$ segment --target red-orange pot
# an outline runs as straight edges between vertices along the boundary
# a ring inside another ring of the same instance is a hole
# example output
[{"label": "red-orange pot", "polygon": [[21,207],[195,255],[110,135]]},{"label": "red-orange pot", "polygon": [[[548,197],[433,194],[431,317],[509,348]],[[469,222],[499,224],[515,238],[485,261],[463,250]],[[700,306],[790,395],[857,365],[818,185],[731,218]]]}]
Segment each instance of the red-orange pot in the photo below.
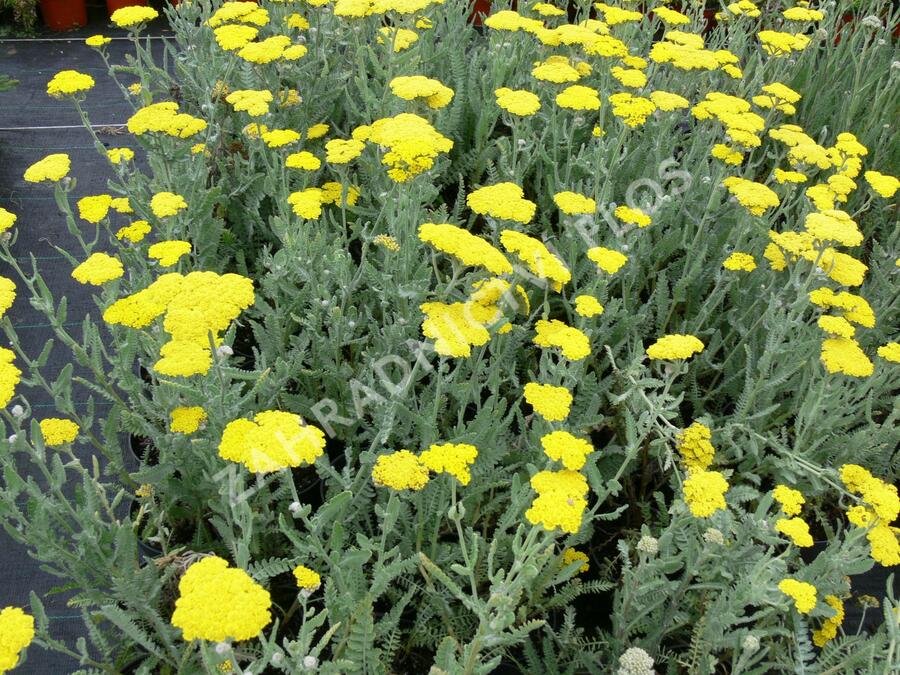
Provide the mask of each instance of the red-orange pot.
[{"label": "red-orange pot", "polygon": [[85,0],[40,0],[40,9],[44,21],[50,29],[58,31],[70,30],[87,24],[87,16]]},{"label": "red-orange pot", "polygon": [[106,0],[108,12],[110,15],[117,10],[129,6],[147,6],[148,4],[147,0]]}]

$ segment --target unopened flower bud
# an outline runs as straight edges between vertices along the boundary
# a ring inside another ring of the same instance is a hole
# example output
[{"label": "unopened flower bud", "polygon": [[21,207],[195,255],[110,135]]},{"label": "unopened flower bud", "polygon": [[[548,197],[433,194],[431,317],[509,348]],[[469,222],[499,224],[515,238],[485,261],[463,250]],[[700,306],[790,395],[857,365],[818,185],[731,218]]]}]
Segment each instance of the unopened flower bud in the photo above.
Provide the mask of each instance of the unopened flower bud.
[{"label": "unopened flower bud", "polygon": [[217,355],[220,357],[228,357],[233,355],[233,350],[230,346],[226,345],[222,345],[217,348]]},{"label": "unopened flower bud", "polygon": [[312,669],[318,666],[318,659],[314,656],[308,655],[303,658],[303,665],[305,668]]},{"label": "unopened flower bud", "polygon": [[24,409],[21,405],[17,404],[11,408],[11,413],[13,417],[18,418],[22,418],[25,413]]}]

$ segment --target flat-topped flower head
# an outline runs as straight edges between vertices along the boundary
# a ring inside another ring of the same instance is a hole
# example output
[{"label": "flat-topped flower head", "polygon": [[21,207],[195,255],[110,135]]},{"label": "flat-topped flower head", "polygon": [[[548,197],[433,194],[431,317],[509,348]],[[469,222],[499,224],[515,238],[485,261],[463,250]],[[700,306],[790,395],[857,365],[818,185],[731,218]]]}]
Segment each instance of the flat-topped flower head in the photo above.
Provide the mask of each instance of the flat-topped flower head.
[{"label": "flat-topped flower head", "polygon": [[0,276],[0,317],[1,319],[14,303],[16,295],[16,285],[12,280],[5,277]]},{"label": "flat-topped flower head", "polygon": [[265,115],[269,112],[269,105],[273,100],[272,92],[268,90],[236,90],[226,96],[226,100],[237,111],[247,112],[252,117],[257,117]]},{"label": "flat-topped flower head", "polygon": [[719,472],[697,469],[690,471],[683,484],[683,491],[684,499],[689,508],[692,515],[698,518],[706,518],[711,516],[719,510],[725,510],[727,506],[724,496],[729,487],[725,477]]},{"label": "flat-topped flower head", "polygon": [[454,95],[453,90],[434,79],[419,75],[411,76],[397,76],[390,81],[389,86],[393,94],[405,100],[423,99],[430,108],[437,109],[442,108],[450,103]]},{"label": "flat-topped flower head", "polygon": [[679,334],[670,334],[660,338],[646,350],[647,356],[652,360],[676,360],[689,358],[695,354],[702,352],[704,348],[703,342],[696,337],[691,335]]},{"label": "flat-topped flower head", "polygon": [[177,138],[185,139],[200,133],[208,127],[206,121],[186,113],[181,113],[177,103],[169,101],[158,102],[138,109],[127,121],[127,129],[134,135],[141,136],[147,133],[161,133]]},{"label": "flat-topped flower head", "polygon": [[47,94],[55,98],[61,98],[86,92],[93,88],[95,84],[94,78],[89,75],[73,70],[65,70],[56,73],[47,86]]},{"label": "flat-topped flower head", "polygon": [[190,243],[182,240],[169,240],[156,243],[148,248],[148,257],[157,260],[161,267],[169,267],[173,266],[185,255],[189,254],[192,248]]},{"label": "flat-topped flower head", "polygon": [[449,224],[424,223],[419,228],[418,235],[420,240],[429,244],[438,250],[451,255],[465,265],[478,266],[483,267],[495,275],[511,274],[513,270],[512,266],[502,252],[487,241],[459,227]]},{"label": "flat-topped flower head", "polygon": [[70,420],[62,418],[44,418],[39,424],[45,444],[49,447],[58,447],[72,442],[77,438],[80,428],[76,423]]},{"label": "flat-topped flower head", "polygon": [[140,243],[152,229],[149,223],[144,220],[137,220],[126,226],[119,228],[115,235],[117,239],[127,241],[131,243]]},{"label": "flat-topped flower head", "polygon": [[595,200],[579,193],[568,191],[562,191],[554,195],[553,199],[557,206],[567,215],[584,214],[592,214],[596,212],[596,204]]},{"label": "flat-topped flower head", "polygon": [[4,347],[0,347],[0,407],[6,407],[12,399],[15,393],[15,388],[19,383],[22,372],[14,365],[15,356],[14,352]]},{"label": "flat-topped flower head", "polygon": [[591,351],[590,342],[586,334],[580,330],[555,319],[550,321],[544,320],[539,320],[536,325],[536,334],[532,342],[541,347],[548,348],[555,347],[559,348],[563,356],[574,361],[580,360],[590,355]]},{"label": "flat-topped flower head", "polygon": [[0,610],[0,673],[15,669],[19,661],[20,653],[31,643],[35,635],[34,624],[34,618],[24,612],[21,608],[9,606]]},{"label": "flat-topped flower head", "polygon": [[587,251],[587,257],[597,265],[599,269],[609,274],[613,274],[619,270],[628,260],[627,256],[617,251],[602,247],[593,247]]},{"label": "flat-topped flower head", "polygon": [[724,260],[722,265],[726,270],[751,272],[756,269],[756,262],[752,255],[744,252],[734,252]]},{"label": "flat-topped flower head", "polygon": [[155,9],[144,6],[127,6],[114,11],[110,17],[111,22],[121,28],[129,28],[139,30],[144,24],[157,18],[159,14]]},{"label": "flat-topped flower head", "polygon": [[306,151],[301,151],[288,155],[285,161],[286,168],[298,169],[308,171],[313,171],[321,168],[321,160],[310,152]]},{"label": "flat-topped flower head", "polygon": [[419,459],[430,470],[436,473],[445,473],[451,475],[462,485],[468,485],[471,479],[470,467],[474,462],[478,454],[476,446],[469,444],[462,444],[446,443],[444,444],[434,444],[420,454]]},{"label": "flat-topped flower head", "polygon": [[583,317],[590,318],[602,314],[604,310],[604,308],[600,302],[593,296],[587,295],[580,295],[575,298],[575,309],[576,313]]},{"label": "flat-topped flower head", "polygon": [[640,228],[648,227],[652,221],[651,217],[642,210],[638,208],[629,207],[623,205],[616,208],[614,213],[618,219],[627,224],[632,224],[636,225]]},{"label": "flat-topped flower head", "polygon": [[539,111],[541,106],[539,97],[535,94],[526,90],[515,90],[503,87],[495,90],[496,101],[499,106],[508,112],[515,115],[524,117],[533,115]]},{"label": "flat-topped flower head", "polygon": [[532,274],[539,279],[550,281],[554,290],[558,292],[571,280],[571,273],[562,261],[548,249],[544,243],[537,239],[513,230],[502,230],[500,237],[501,245],[509,252],[517,256],[527,267]]},{"label": "flat-topped flower head", "polygon": [[279,411],[263,411],[255,415],[252,419],[240,418],[231,422],[225,427],[218,449],[219,455],[224,459],[240,463],[253,473],[267,473],[290,467],[300,467],[312,464],[324,453],[325,435],[319,428],[305,423],[298,415]]},{"label": "flat-topped flower head", "polygon": [[17,219],[17,215],[0,206],[0,235],[13,227]]},{"label": "flat-topped flower head", "polygon": [[535,412],[547,421],[562,421],[568,416],[573,399],[571,392],[565,387],[530,382],[524,386],[524,399],[531,405]]},{"label": "flat-topped flower head", "polygon": [[698,469],[703,470],[707,469],[714,459],[715,449],[711,442],[712,434],[710,428],[699,422],[693,422],[690,426],[677,434],[677,448],[685,465],[689,471]]},{"label": "flat-topped flower head", "polygon": [[527,520],[533,524],[542,526],[546,530],[551,531],[557,529],[574,534],[580,529],[584,511],[587,505],[586,497],[588,490],[588,485],[584,476],[578,472],[565,469],[560,471],[542,471],[534,475],[530,482],[532,489],[538,494],[525,514]]},{"label": "flat-topped flower head", "polygon": [[802,519],[797,517],[792,518],[781,518],[776,521],[775,527],[775,531],[785,535],[797,546],[803,548],[813,546],[813,540],[809,530],[808,524]]},{"label": "flat-topped flower head", "polygon": [[303,565],[298,565],[292,572],[297,586],[299,589],[312,592],[318,589],[321,585],[321,578],[319,574],[313,570]]},{"label": "flat-topped flower head", "polygon": [[37,183],[42,182],[58,182],[67,176],[71,166],[70,158],[67,154],[61,153],[49,155],[30,166],[24,173],[24,180],[27,182]]},{"label": "flat-topped flower head", "polygon": [[201,406],[183,406],[174,408],[170,412],[170,425],[169,430],[174,433],[191,434],[198,430],[207,420],[207,413]]},{"label": "flat-topped flower head", "polygon": [[524,192],[521,187],[514,183],[508,182],[502,182],[497,184],[483,187],[472,192],[466,198],[467,206],[477,213],[490,216],[499,219],[512,220],[526,224],[530,223],[534,216],[537,207],[535,203],[524,198]]},{"label": "flat-topped flower head", "polygon": [[177,214],[188,206],[185,200],[181,195],[170,192],[155,193],[150,202],[150,207],[153,213],[159,218],[166,218]]},{"label": "flat-topped flower head", "polygon": [[783,512],[787,515],[792,516],[796,516],[800,514],[805,500],[803,494],[797,490],[781,484],[778,484],[773,491],[773,497],[779,504]]},{"label": "flat-topped flower head", "polygon": [[124,269],[120,260],[105,253],[93,253],[89,258],[75,268],[72,272],[72,277],[80,283],[100,286],[108,282],[121,277],[124,273]]},{"label": "flat-topped flower head", "polygon": [[549,458],[560,462],[569,470],[579,470],[584,466],[586,458],[594,449],[590,442],[563,430],[558,430],[545,435],[540,440],[545,453]]},{"label": "flat-topped flower head", "polygon": [[820,358],[827,371],[832,374],[840,373],[854,377],[869,377],[874,371],[874,366],[872,362],[862,349],[857,341],[851,338],[839,337],[831,337],[823,340]]},{"label": "flat-topped flower head", "polygon": [[817,588],[811,584],[790,578],[786,578],[781,581],[778,586],[780,591],[794,600],[794,605],[798,612],[804,614],[808,614],[815,608],[817,601]]},{"label": "flat-topped flower head", "polygon": [[425,487],[429,480],[428,467],[415,455],[407,450],[402,450],[391,453],[380,455],[377,459],[372,471],[372,478],[375,485],[379,487],[387,487],[397,491],[407,490],[418,491]]},{"label": "flat-topped flower head", "polygon": [[178,584],[179,593],[171,619],[172,626],[181,629],[183,639],[187,642],[197,639],[213,642],[223,642],[228,640],[245,641],[256,637],[271,621],[271,598],[269,592],[257,583],[242,569],[229,567],[227,560],[214,556],[210,556],[190,565]]},{"label": "flat-topped flower head", "polygon": [[560,107],[575,110],[599,110],[601,104],[597,90],[592,88],[580,85],[571,85],[565,89],[556,96],[556,102]]}]

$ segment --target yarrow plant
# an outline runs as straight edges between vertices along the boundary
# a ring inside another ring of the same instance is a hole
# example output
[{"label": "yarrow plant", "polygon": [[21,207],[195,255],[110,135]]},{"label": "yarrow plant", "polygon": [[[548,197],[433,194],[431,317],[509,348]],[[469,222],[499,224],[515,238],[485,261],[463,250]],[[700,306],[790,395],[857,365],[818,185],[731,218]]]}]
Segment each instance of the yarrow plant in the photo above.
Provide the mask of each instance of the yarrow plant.
[{"label": "yarrow plant", "polygon": [[[83,673],[648,673],[891,672],[900,668],[900,625],[891,569],[900,564],[900,416],[898,148],[891,126],[900,69],[894,26],[900,10],[884,0],[864,4],[872,19],[846,22],[856,3],[724,2],[711,25],[701,3],[493,2],[490,14],[475,21],[468,3],[433,0],[206,0],[170,5],[166,63],[158,63],[140,35],[157,10],[126,6],[111,17],[132,41],[127,65],[111,63],[103,34],[86,40],[135,110],[126,123],[132,147],[95,146],[113,176],[104,194],[80,194],[77,167],[65,153],[52,154],[23,170],[30,190],[52,192],[71,238],[58,249],[97,306],[77,323],[18,239],[15,206],[0,206],[0,319],[8,343],[0,348],[2,420],[0,522],[73,596],[68,603],[84,617],[85,637],[74,644],[57,635],[40,598],[0,611],[0,673],[23,665],[35,647],[66,653]],[[94,134],[82,101],[94,95],[95,77],[65,69],[48,80],[47,95],[72,104]],[[56,340],[37,351],[17,334],[10,317],[24,300],[47,316]],[[862,575],[885,589],[876,602],[860,593]],[[70,364],[49,373],[53,349],[69,351]],[[36,417],[33,401],[43,393],[56,411]]]}]

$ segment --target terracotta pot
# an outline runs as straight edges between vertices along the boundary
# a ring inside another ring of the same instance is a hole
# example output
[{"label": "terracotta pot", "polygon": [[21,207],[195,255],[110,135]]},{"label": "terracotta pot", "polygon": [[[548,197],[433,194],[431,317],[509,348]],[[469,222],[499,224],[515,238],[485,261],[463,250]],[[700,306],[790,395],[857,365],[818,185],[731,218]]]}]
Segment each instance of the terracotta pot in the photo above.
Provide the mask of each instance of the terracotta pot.
[{"label": "terracotta pot", "polygon": [[87,16],[85,0],[40,0],[40,8],[44,21],[49,28],[56,31],[70,30],[87,24]]},{"label": "terracotta pot", "polygon": [[129,6],[147,6],[148,4],[147,0],[106,0],[108,12],[110,15],[117,10]]},{"label": "terracotta pot", "polygon": [[471,5],[471,12],[468,20],[477,26],[483,25],[482,24],[484,17],[489,16],[491,12],[491,0],[472,0]]}]

